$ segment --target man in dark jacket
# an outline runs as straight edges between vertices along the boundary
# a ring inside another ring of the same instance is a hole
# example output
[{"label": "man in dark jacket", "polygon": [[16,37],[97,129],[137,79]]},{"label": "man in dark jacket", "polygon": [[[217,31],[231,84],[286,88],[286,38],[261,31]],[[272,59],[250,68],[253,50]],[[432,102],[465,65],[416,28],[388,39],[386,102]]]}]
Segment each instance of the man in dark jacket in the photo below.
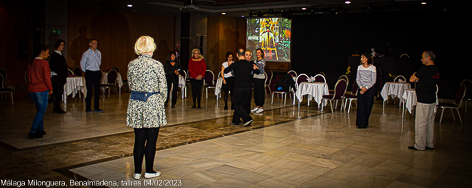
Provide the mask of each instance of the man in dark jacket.
[{"label": "man in dark jacket", "polygon": [[256,66],[255,66],[250,62],[245,59],[245,51],[241,48],[237,53],[238,61],[232,64],[228,67],[224,69],[224,73],[227,73],[233,71],[235,79],[233,104],[234,102],[234,110],[233,119],[231,124],[235,125],[239,125],[242,121],[244,126],[249,126],[253,121],[252,117],[249,115],[250,111],[251,91],[251,87],[252,83],[251,82],[253,75],[253,71],[258,71]]}]

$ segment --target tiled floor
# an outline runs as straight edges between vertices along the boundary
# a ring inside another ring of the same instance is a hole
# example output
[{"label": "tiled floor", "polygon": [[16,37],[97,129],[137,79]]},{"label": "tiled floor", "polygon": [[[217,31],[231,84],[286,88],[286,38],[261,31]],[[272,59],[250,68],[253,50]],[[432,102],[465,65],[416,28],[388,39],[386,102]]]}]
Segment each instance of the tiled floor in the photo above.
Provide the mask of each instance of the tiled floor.
[{"label": "tiled floor", "polygon": [[24,180],[65,181],[70,188],[70,180],[115,182],[118,187],[133,187],[175,185],[183,187],[472,187],[472,151],[472,134],[470,126],[470,108],[467,114],[461,109],[464,125],[454,121],[447,110],[442,124],[435,123],[435,150],[413,151],[406,148],[414,143],[414,117],[408,114],[402,120],[400,107],[392,104],[384,106],[378,99],[374,106],[368,129],[360,130],[355,128],[356,108],[349,114],[337,111],[331,115],[329,108],[322,112],[313,104],[309,107],[303,104],[299,110],[295,106],[278,103],[270,104],[270,98],[266,99],[265,112],[261,115],[252,115],[255,121],[251,127],[230,126],[232,111],[224,111],[222,101],[216,101],[213,95],[203,101],[202,110],[191,109],[191,97],[182,102],[179,97],[176,109],[166,108],[169,125],[160,130],[154,169],[162,171],[162,176],[151,181],[135,181],[131,176],[134,171],[132,154],[134,138],[133,130],[125,126],[125,121],[128,93],[123,93],[121,97],[115,94],[109,99],[101,99],[101,108],[106,112],[102,114],[86,114],[83,101],[79,99],[68,99],[67,114],[53,114],[50,106],[44,120],[47,133],[43,139],[25,139],[36,111],[33,104],[28,98],[15,100],[15,107],[7,100],[0,100],[0,180]]}]

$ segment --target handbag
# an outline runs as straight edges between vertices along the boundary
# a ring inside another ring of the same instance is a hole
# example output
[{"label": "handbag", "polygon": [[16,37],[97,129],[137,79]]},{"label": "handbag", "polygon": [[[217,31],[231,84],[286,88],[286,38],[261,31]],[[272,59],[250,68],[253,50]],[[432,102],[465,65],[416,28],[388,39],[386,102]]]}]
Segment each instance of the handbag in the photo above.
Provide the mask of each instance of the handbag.
[{"label": "handbag", "polygon": [[131,94],[130,98],[134,100],[142,101],[146,102],[148,99],[150,97],[155,94],[157,94],[160,92],[143,92],[135,91],[131,91]]}]

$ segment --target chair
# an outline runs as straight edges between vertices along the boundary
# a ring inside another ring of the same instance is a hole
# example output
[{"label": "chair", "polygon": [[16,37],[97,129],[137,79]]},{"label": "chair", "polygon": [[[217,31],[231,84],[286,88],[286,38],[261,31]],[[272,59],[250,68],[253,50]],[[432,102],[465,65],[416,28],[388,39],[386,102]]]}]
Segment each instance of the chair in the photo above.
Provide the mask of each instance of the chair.
[{"label": "chair", "polygon": [[[347,81],[343,79],[339,79],[341,80],[338,80],[335,86],[335,89],[333,94],[327,95],[323,95],[322,100],[325,101],[329,100],[330,101],[331,113],[335,112],[334,111],[333,107],[332,102],[334,100],[336,100],[336,105],[334,108],[336,108],[337,104],[337,100],[342,100],[344,95],[347,88]],[[343,108],[343,104],[341,102],[341,109]],[[325,105],[322,105],[322,112],[323,110],[323,106]]]},{"label": "chair", "polygon": [[72,70],[68,68],[67,71],[68,69],[68,76],[71,76],[76,74],[72,71]]},{"label": "chair", "polygon": [[297,77],[297,75],[296,71],[292,70],[290,70],[286,73],[289,74],[293,77]]},{"label": "chair", "polygon": [[108,92],[108,98],[110,97],[110,87],[116,86],[115,87],[115,91],[116,93],[117,80],[116,82],[117,77],[117,73],[116,70],[112,69],[107,73],[107,83],[101,84],[100,83],[100,87],[102,87],[103,95],[103,97],[105,97],[105,93],[106,89],[109,89]]},{"label": "chair", "polygon": [[7,73],[5,69],[1,68],[0,69],[0,75],[4,76],[3,77],[3,83],[4,84],[0,85],[0,89],[2,87],[6,87],[5,82],[7,78]]},{"label": "chair", "polygon": [[356,100],[357,102],[357,97],[358,87],[357,82],[353,82],[352,89],[351,88],[351,93],[349,94],[345,94],[344,96],[346,100],[344,106],[344,111],[347,105],[347,101],[349,101],[349,106],[347,112],[348,113],[350,113],[351,106],[352,106],[351,104],[353,100]]},{"label": "chair", "polygon": [[403,75],[399,75],[395,77],[393,81],[394,82],[406,82],[407,81],[405,77]]},{"label": "chair", "polygon": [[213,72],[210,70],[206,70],[204,77],[204,85],[206,93],[206,97],[208,100],[208,89],[215,89],[216,85],[215,83],[214,76]]},{"label": "chair", "polygon": [[[467,113],[468,101],[471,101],[472,99],[472,92],[466,92],[466,95],[464,99],[465,99],[465,113]],[[462,81],[460,85],[466,85],[466,88],[472,88],[472,81],[468,79],[466,79]]]},{"label": "chair", "polygon": [[264,72],[266,76],[265,84],[266,92],[268,91],[268,93],[271,93],[271,91],[270,87],[273,76],[272,70],[271,72],[270,70],[265,72]]},{"label": "chair", "polygon": [[[11,97],[12,105],[14,105],[13,94],[12,90],[9,87],[8,89],[4,83],[4,81],[3,72],[0,72],[0,94],[4,95],[2,94],[5,93],[10,93]],[[6,76],[6,71],[4,72],[5,74]]]},{"label": "chair", "polygon": [[184,69],[182,72],[183,76],[182,74],[184,81],[184,85],[185,86],[181,87],[182,98],[188,97],[187,96],[187,83],[186,79],[187,77],[187,73]]},{"label": "chair", "polygon": [[459,109],[466,94],[466,85],[464,84],[459,87],[459,89],[456,94],[456,99],[455,97],[454,103],[440,103],[436,106],[438,107],[442,109],[442,110],[439,123],[443,122],[442,121],[444,110],[444,109],[448,109],[447,108],[451,110],[452,116],[455,122],[455,118],[453,113],[453,109],[455,109],[457,111],[461,124],[463,123],[460,114]]},{"label": "chair", "polygon": [[322,82],[326,83],[326,80],[324,75],[322,74],[318,74],[314,76],[314,82]]},{"label": "chair", "polygon": [[[290,94],[292,90],[291,85],[288,89],[284,90],[276,90],[278,89],[274,87],[274,91],[272,91],[271,98],[271,104],[273,104],[274,93],[275,94],[279,94],[283,99],[284,97],[284,106],[286,103],[286,98],[287,94]],[[282,79],[290,79],[293,83],[292,76],[292,75],[287,73],[287,74],[281,76],[277,82],[281,80]],[[283,81],[285,80],[282,80]]]},{"label": "chair", "polygon": [[82,72],[81,68],[77,67],[75,68],[74,68],[73,72],[75,76],[80,76],[78,77],[82,76]]},{"label": "chair", "polygon": [[[308,75],[307,75],[303,73],[301,73],[301,74],[297,76],[296,80],[296,84],[295,85],[297,91],[299,87],[299,85],[303,82],[308,82]],[[293,90],[291,91],[294,97],[293,104],[294,106],[295,104],[295,91]],[[309,104],[309,99],[308,102]]]},{"label": "chair", "polygon": [[118,73],[120,72],[118,67],[113,67],[112,69],[116,70]]},{"label": "chair", "polygon": [[24,78],[26,82],[27,87],[29,83],[27,75],[28,75],[28,71],[26,71],[24,75]]}]

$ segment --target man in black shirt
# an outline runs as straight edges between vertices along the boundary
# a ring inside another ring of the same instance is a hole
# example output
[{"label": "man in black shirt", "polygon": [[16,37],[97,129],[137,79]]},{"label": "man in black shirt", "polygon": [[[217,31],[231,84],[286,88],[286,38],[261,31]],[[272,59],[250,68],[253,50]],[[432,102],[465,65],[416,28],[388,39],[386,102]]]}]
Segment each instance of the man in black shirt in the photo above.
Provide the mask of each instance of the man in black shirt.
[{"label": "man in black shirt", "polygon": [[224,73],[233,72],[235,80],[234,90],[233,88],[234,94],[233,102],[234,104],[234,110],[233,119],[231,124],[235,125],[239,125],[242,119],[243,124],[244,122],[243,126],[249,126],[253,121],[252,117],[249,115],[251,96],[251,87],[252,83],[251,83],[253,75],[253,71],[258,71],[254,65],[250,62],[245,59],[245,51],[241,48],[237,53],[238,61],[232,64],[228,67],[224,69]]},{"label": "man in black shirt", "polygon": [[410,77],[410,82],[417,82],[416,85],[417,105],[416,107],[415,130],[415,142],[414,146],[409,146],[408,149],[418,150],[433,149],[434,147],[433,138],[434,140],[434,111],[436,107],[436,103],[437,99],[436,94],[437,89],[436,85],[438,81],[439,77],[439,72],[436,66],[434,65],[435,57],[434,53],[430,51],[423,52],[421,61],[425,66],[422,67],[415,73]]}]

